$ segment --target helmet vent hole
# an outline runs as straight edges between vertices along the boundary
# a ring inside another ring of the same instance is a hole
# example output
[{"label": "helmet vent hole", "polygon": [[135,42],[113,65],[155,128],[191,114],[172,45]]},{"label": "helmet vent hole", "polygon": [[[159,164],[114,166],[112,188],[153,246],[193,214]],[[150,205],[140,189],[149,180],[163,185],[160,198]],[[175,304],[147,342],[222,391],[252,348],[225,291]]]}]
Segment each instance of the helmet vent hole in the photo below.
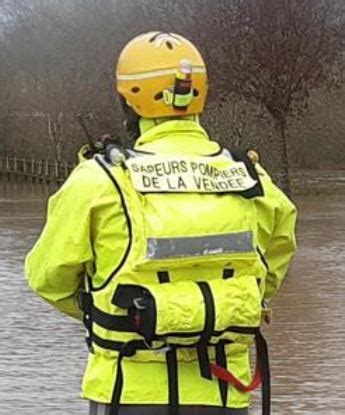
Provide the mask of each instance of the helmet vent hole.
[{"label": "helmet vent hole", "polygon": [[163,92],[159,92],[154,96],[154,100],[155,100],[157,101],[162,99],[163,97]]},{"label": "helmet vent hole", "polygon": [[197,89],[193,89],[193,95],[194,97],[198,97],[199,95],[199,91]]},{"label": "helmet vent hole", "polygon": [[140,88],[137,86],[133,87],[132,86],[131,91],[132,93],[136,94],[140,92]]},{"label": "helmet vent hole", "polygon": [[167,41],[166,44],[168,48],[168,49],[173,50],[173,44],[169,41]]}]

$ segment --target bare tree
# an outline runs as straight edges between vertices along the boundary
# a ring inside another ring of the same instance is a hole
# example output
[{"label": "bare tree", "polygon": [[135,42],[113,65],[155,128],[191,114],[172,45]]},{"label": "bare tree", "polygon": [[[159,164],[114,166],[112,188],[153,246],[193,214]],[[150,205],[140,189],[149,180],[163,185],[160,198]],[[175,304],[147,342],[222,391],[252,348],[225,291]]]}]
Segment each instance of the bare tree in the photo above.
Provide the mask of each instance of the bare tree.
[{"label": "bare tree", "polygon": [[53,118],[52,114],[48,113],[47,116],[47,120],[48,134],[54,148],[55,152],[55,158],[57,162],[62,162],[62,154],[63,132],[63,112],[60,112]]},{"label": "bare tree", "polygon": [[229,39],[224,43],[222,65],[224,74],[219,85],[222,91],[235,92],[239,95],[262,105],[273,118],[278,135],[275,148],[271,149],[274,156],[279,158],[280,170],[277,175],[278,183],[286,192],[290,193],[288,165],[287,131],[289,116],[303,112],[309,105],[310,91],[323,85],[327,80],[333,79],[337,75],[334,71],[342,57],[344,42],[343,34],[344,14],[340,15],[337,3],[331,0],[311,2],[307,0],[238,0],[238,13],[232,16],[234,28]]},{"label": "bare tree", "polygon": [[[205,118],[207,127],[226,145],[259,143],[265,160],[277,171],[280,184],[288,183],[287,132],[289,120],[308,109],[310,92],[322,86],[337,86],[343,38],[342,28],[344,5],[335,0],[218,0],[214,2],[207,0],[132,0],[128,3],[112,0],[0,0],[0,15],[4,26],[0,33],[1,76],[0,81],[0,132],[12,143],[9,149],[28,151],[34,155],[73,159],[74,154],[85,139],[76,120],[77,113],[91,113],[96,115],[87,123],[94,136],[104,133],[121,131],[121,115],[114,96],[113,65],[123,44],[135,35],[147,30],[161,30],[181,33],[196,43],[207,60],[211,85],[209,105],[210,113]],[[43,123],[34,118],[7,117],[15,111],[48,114]],[[273,138],[271,123],[276,128]]]}]

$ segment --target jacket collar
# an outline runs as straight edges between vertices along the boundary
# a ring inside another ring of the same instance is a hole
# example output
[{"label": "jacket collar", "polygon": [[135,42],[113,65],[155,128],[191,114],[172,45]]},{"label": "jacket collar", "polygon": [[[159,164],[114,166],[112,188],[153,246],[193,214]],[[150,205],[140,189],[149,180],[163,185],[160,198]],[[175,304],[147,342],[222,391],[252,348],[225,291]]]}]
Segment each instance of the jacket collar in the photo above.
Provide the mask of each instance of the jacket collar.
[{"label": "jacket collar", "polygon": [[135,150],[141,151],[176,154],[180,153],[187,154],[210,155],[219,152],[220,150],[219,144],[210,140],[207,133],[201,125],[196,121],[188,119],[178,119],[165,121],[148,129],[139,137],[134,146]]}]

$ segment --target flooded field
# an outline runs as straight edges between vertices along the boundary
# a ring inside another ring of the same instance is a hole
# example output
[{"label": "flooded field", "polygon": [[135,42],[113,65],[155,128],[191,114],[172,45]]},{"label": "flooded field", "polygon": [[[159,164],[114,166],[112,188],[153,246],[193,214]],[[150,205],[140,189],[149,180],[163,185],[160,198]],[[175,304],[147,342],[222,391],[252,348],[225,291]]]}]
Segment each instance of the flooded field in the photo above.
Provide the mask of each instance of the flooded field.
[{"label": "flooded field", "polygon": [[[296,199],[300,210],[299,234],[299,250],[286,281],[274,303],[274,323],[265,329],[270,345],[273,380],[273,414],[285,415],[304,414],[345,414],[345,296],[345,196],[309,196]],[[61,316],[29,291],[24,280],[23,265],[25,254],[33,244],[44,222],[45,201],[48,192],[40,187],[0,182],[0,330],[1,334],[0,351],[0,414],[37,414],[52,415],[87,414],[87,404],[78,398],[80,381],[87,356],[83,329],[72,320]],[[261,414],[257,397],[251,415]]]}]

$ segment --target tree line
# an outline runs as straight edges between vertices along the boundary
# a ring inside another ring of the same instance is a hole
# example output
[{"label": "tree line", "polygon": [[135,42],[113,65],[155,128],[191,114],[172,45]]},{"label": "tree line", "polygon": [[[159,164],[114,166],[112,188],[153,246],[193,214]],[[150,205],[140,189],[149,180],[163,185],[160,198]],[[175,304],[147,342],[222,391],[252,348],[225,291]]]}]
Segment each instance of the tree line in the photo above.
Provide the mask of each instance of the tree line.
[{"label": "tree line", "polygon": [[201,51],[207,62],[211,88],[207,110],[202,121],[211,135],[225,145],[258,149],[265,165],[273,171],[277,181],[286,188],[289,167],[308,168],[341,168],[343,161],[341,151],[345,143],[341,110],[345,102],[344,71],[345,45],[345,6],[342,0],[143,0],[0,0],[0,151],[13,155],[39,157],[73,161],[77,150],[85,140],[80,123],[81,116],[95,138],[104,133],[116,133],[126,142],[126,134],[123,129],[121,113],[114,90],[114,64],[123,45],[135,35],[150,30],[156,30],[179,33],[191,39]]}]

